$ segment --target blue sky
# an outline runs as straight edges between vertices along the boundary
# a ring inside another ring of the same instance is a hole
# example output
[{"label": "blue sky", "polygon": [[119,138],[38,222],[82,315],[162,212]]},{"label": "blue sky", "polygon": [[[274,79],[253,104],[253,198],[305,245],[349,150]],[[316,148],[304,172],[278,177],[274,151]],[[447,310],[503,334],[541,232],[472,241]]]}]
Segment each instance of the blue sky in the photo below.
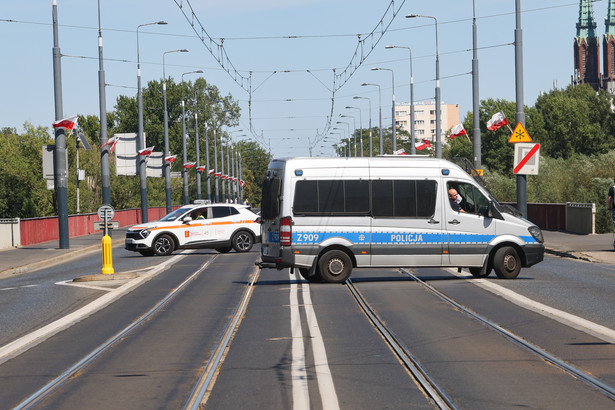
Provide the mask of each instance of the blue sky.
[{"label": "blue sky", "polygon": [[[331,108],[334,72],[341,73],[351,62],[359,33],[363,38],[377,28],[373,41],[364,41],[364,52],[372,51],[335,92],[333,122],[339,120],[339,115],[354,115],[359,127],[359,110],[347,110],[346,105],[360,108],[364,129],[370,116],[367,100],[353,100],[354,95],[371,98],[373,125],[377,124],[378,92],[376,87],[360,87],[364,82],[381,84],[383,126],[391,123],[392,80],[390,71],[370,71],[377,66],[394,70],[396,102],[409,102],[409,55],[406,49],[384,49],[387,44],[412,48],[415,101],[433,100],[435,83],[435,44],[433,19],[404,19],[410,13],[435,16],[438,20],[442,102],[460,105],[461,120],[472,107],[471,69],[472,51],[472,0],[395,1],[396,16],[386,13],[390,0],[233,0],[217,1],[190,0],[195,13],[209,35],[218,42],[223,38],[225,51],[239,74],[246,77],[252,72],[252,126],[256,134],[275,156],[308,155],[308,146],[325,127]],[[248,93],[222,68],[194,32],[178,6],[181,0],[100,0],[106,82],[107,110],[113,110],[118,95],[136,95],[136,26],[165,19],[169,25],[141,27],[139,38],[142,83],[162,77],[162,56],[165,51],[186,48],[191,52],[166,54],[166,74],[180,82],[182,73],[202,69],[206,80],[238,100],[242,109],[242,118],[237,129],[249,130]],[[4,60],[0,70],[4,80],[0,111],[0,127],[13,127],[22,132],[24,122],[50,127],[54,119],[52,55],[52,0],[3,1],[0,7],[0,36]],[[573,69],[573,45],[580,2],[569,0],[525,1],[521,1],[524,56],[524,92],[526,105],[532,105],[541,91],[568,86]],[[62,69],[64,115],[98,115],[98,18],[96,1],[57,0]],[[479,52],[480,98],[515,99],[514,48],[515,0],[476,0]],[[603,0],[592,3],[599,34],[603,33],[608,1]],[[313,155],[332,155],[331,141],[323,141],[313,146]],[[232,132],[235,138],[255,138],[249,131]],[[385,24],[377,26],[382,17]]]}]

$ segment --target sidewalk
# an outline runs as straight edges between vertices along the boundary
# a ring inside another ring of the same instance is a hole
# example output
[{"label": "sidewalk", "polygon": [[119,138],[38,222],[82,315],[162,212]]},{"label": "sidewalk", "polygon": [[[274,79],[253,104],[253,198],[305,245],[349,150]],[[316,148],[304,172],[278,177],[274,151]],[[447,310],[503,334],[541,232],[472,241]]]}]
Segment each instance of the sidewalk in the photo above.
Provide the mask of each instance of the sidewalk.
[{"label": "sidewalk", "polygon": [[[35,270],[45,267],[68,261],[74,258],[89,254],[96,255],[102,258],[102,242],[103,232],[94,234],[70,238],[69,243],[70,249],[60,249],[58,240],[17,248],[8,248],[0,251],[0,278]],[[590,262],[609,263],[615,264],[615,253],[613,245],[614,234],[581,235],[554,231],[543,231],[545,242],[546,253],[552,255],[573,258]],[[123,246],[125,235],[127,228],[121,228],[111,232],[113,247]]]}]

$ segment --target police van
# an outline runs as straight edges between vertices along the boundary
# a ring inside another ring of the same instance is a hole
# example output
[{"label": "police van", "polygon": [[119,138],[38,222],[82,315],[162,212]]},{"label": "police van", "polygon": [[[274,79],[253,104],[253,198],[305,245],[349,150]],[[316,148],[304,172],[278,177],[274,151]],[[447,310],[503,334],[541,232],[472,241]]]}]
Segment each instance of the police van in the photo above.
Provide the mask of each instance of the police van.
[{"label": "police van", "polygon": [[353,268],[386,267],[447,267],[468,268],[474,277],[487,277],[493,269],[499,278],[514,279],[523,267],[529,267],[543,260],[544,248],[542,231],[508,207],[500,204],[466,172],[452,162],[425,156],[381,156],[370,158],[294,158],[272,159],[263,186],[261,216],[262,245],[260,267],[297,269],[307,281],[343,282],[349,277]]}]

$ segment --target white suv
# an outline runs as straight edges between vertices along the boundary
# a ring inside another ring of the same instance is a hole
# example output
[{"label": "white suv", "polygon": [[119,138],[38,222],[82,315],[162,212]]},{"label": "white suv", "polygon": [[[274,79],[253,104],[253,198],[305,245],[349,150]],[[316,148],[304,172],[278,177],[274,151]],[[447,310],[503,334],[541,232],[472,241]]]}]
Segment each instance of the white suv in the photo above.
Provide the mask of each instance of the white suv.
[{"label": "white suv", "polygon": [[259,217],[247,205],[227,204],[222,204],[208,204],[186,205],[166,215],[158,221],[140,224],[130,227],[126,234],[125,249],[138,252],[145,256],[159,255],[163,256],[171,254],[175,249],[200,248],[212,248],[224,254],[234,248],[236,252],[247,252],[252,248],[253,244],[260,241],[260,230]]}]

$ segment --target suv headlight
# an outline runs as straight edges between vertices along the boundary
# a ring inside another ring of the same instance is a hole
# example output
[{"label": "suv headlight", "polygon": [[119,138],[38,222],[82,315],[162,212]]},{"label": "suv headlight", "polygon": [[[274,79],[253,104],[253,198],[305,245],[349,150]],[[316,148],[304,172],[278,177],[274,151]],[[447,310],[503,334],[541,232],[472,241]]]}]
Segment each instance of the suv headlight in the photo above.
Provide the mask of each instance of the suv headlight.
[{"label": "suv headlight", "polygon": [[541,229],[539,227],[535,226],[532,226],[528,228],[528,230],[533,237],[540,243],[544,243],[544,240]]},{"label": "suv headlight", "polygon": [[148,229],[144,229],[140,231],[139,234],[142,238],[143,239],[147,238],[150,234],[152,232]]}]

